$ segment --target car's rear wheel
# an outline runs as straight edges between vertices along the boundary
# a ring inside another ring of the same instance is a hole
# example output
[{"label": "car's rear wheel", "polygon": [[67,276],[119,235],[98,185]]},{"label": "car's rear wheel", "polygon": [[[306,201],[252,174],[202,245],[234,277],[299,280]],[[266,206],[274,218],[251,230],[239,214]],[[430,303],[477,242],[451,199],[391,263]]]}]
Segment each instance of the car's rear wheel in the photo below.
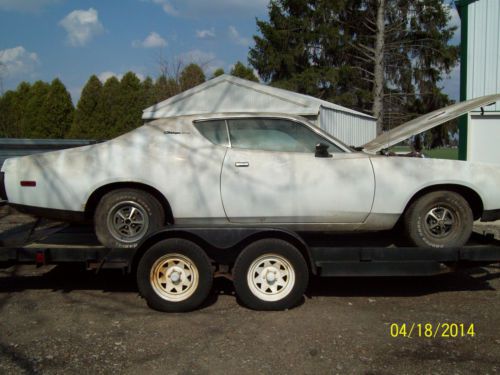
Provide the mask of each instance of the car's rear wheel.
[{"label": "car's rear wheel", "polygon": [[300,301],[308,284],[309,274],[308,268],[303,256],[296,247],[285,241],[278,239],[263,239],[250,244],[241,252],[236,261],[233,270],[233,277],[236,294],[245,305],[255,310],[281,310],[293,307]]},{"label": "car's rear wheel", "polygon": [[150,194],[144,191],[136,189],[119,189],[110,192],[104,195],[97,206],[94,217],[95,231],[100,242],[105,246],[111,248],[135,248],[145,236],[158,229],[163,225],[165,216],[163,208],[156,198]]},{"label": "car's rear wheel", "polygon": [[473,223],[473,215],[471,207],[465,199],[457,193],[450,191],[436,191],[424,195],[413,202],[404,214],[404,227],[407,236],[414,246],[439,248],[446,247],[457,247],[465,245],[471,235]]},{"label": "car's rear wheel", "polygon": [[151,308],[161,311],[172,312],[180,312],[193,310],[205,301],[211,290],[213,279],[213,273],[210,260],[203,250],[196,244],[188,240],[174,238],[160,241],[147,250],[139,262],[137,270],[137,283],[140,294],[144,297]]}]

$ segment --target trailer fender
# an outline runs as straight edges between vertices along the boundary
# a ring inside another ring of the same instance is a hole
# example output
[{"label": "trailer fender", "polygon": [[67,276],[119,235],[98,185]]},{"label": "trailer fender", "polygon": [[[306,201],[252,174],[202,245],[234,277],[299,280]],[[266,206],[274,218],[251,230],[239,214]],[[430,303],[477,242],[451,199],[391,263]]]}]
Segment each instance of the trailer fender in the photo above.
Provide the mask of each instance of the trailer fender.
[{"label": "trailer fender", "polygon": [[135,271],[138,263],[144,253],[152,246],[156,243],[168,238],[180,238],[192,241],[201,247],[211,259],[218,263],[225,264],[233,264],[242,249],[251,243],[264,238],[275,238],[284,240],[295,246],[301,253],[304,257],[312,274],[317,274],[317,270],[310,251],[309,247],[305,242],[297,233],[279,228],[226,227],[185,227],[171,226],[159,230],[146,238],[143,241],[137,248],[134,255],[132,263],[132,271]]}]

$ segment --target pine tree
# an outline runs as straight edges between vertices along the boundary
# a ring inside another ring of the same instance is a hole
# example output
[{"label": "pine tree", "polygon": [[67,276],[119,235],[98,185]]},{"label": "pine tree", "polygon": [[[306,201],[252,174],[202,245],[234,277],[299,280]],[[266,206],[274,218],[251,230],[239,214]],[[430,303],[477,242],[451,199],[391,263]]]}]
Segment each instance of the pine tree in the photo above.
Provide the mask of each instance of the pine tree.
[{"label": "pine tree", "polygon": [[176,95],[181,92],[180,86],[174,78],[168,78],[164,75],[161,75],[156,81],[154,86],[154,90],[155,104]]},{"label": "pine tree", "polygon": [[199,65],[192,63],[184,68],[181,73],[179,80],[180,86],[182,91],[185,91],[200,84],[205,82],[206,79],[203,71]]},{"label": "pine tree", "polygon": [[127,72],[123,77],[120,82],[118,95],[116,99],[117,103],[116,121],[113,130],[113,136],[125,133],[139,127],[142,123],[142,117],[143,103],[141,82],[133,72]]},{"label": "pine tree", "polygon": [[[255,37],[255,46],[249,51],[249,61],[263,79],[271,84],[339,103],[363,111],[371,113],[378,118],[378,131],[382,131],[383,119],[387,123],[391,115],[406,121],[412,102],[417,98],[430,105],[440,90],[438,84],[442,77],[456,64],[458,57],[458,47],[447,45],[455,29],[449,26],[449,8],[440,0],[341,0],[335,1],[313,0],[271,0],[269,7],[269,21],[256,21],[261,35]],[[388,110],[397,108],[399,113],[392,113]]]},{"label": "pine tree", "polygon": [[22,137],[22,129],[19,128],[19,112],[17,112],[16,103],[17,105],[17,92],[9,90],[0,97],[0,138],[6,137],[10,137],[17,138]]},{"label": "pine tree", "polygon": [[89,139],[99,139],[101,134],[101,129],[102,125],[99,123],[100,117],[97,112],[99,103],[101,99],[101,96],[103,85],[96,75],[92,75],[85,85],[83,89],[75,111],[74,119],[68,137],[72,138]]},{"label": "pine tree", "polygon": [[120,90],[120,83],[117,78],[113,76],[106,80],[102,88],[100,99],[97,104],[95,117],[96,121],[99,125],[95,138],[98,139],[110,139],[116,134],[114,130],[119,118],[118,111],[119,113],[118,97]]},{"label": "pine tree", "polygon": [[144,80],[141,85],[142,99],[142,107],[145,108],[149,107],[155,104],[156,102],[154,84],[152,79],[148,76]]},{"label": "pine tree", "polygon": [[64,138],[71,126],[73,119],[74,109],[70,94],[69,93],[63,83],[58,79],[54,79],[51,83],[44,99],[41,109],[40,118],[33,134],[36,138],[55,138],[57,139]]},{"label": "pine tree", "polygon": [[224,69],[222,68],[217,68],[213,73],[212,79],[213,78],[215,78],[221,75],[225,74]]},{"label": "pine tree", "polygon": [[26,102],[25,112],[21,120],[24,136],[30,138],[46,138],[46,126],[45,119],[43,115],[43,109],[46,98],[50,89],[50,85],[48,83],[41,81],[36,81],[31,87],[29,94],[26,98],[23,98]]},{"label": "pine tree", "polygon": [[242,63],[239,60],[234,66],[231,71],[230,74],[234,76],[252,81],[256,82],[260,81],[258,79],[251,68],[246,66]]}]

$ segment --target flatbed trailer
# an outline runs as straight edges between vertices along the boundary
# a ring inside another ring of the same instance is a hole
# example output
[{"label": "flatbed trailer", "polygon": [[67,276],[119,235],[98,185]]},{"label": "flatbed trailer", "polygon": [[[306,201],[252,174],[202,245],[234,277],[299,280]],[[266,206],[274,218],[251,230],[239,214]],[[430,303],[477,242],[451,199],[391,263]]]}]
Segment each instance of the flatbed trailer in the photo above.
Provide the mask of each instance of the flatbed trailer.
[{"label": "flatbed trailer", "polygon": [[33,227],[23,243],[4,239],[0,248],[0,264],[30,263],[39,265],[71,263],[85,263],[88,269],[119,268],[126,272],[136,274],[139,291],[151,307],[163,311],[187,311],[198,307],[209,294],[214,276],[223,276],[232,279],[238,296],[244,304],[254,309],[269,310],[289,308],[296,304],[305,291],[310,275],[322,277],[349,276],[375,277],[380,276],[430,276],[471,267],[483,266],[500,262],[500,242],[491,236],[474,233],[467,245],[459,248],[422,248],[398,246],[394,244],[394,233],[384,233],[377,235],[340,236],[323,233],[299,233],[279,228],[213,226],[209,227],[171,226],[164,228],[150,236],[137,248],[108,249],[99,244],[91,227],[61,224],[38,231]]}]

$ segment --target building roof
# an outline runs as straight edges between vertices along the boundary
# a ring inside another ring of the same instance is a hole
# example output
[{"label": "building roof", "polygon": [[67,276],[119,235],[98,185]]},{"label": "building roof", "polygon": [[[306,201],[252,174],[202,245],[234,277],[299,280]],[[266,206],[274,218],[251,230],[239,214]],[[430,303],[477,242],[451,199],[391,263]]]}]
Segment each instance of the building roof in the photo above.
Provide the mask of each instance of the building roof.
[{"label": "building roof", "polygon": [[318,115],[322,107],[349,114],[375,120],[372,116],[323,100],[314,97],[293,92],[250,81],[229,75],[224,74],[152,106],[144,110],[142,118],[146,120],[184,115],[218,112],[268,112],[293,114],[305,116]]}]

